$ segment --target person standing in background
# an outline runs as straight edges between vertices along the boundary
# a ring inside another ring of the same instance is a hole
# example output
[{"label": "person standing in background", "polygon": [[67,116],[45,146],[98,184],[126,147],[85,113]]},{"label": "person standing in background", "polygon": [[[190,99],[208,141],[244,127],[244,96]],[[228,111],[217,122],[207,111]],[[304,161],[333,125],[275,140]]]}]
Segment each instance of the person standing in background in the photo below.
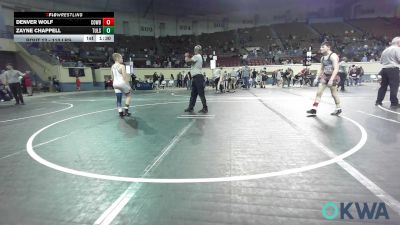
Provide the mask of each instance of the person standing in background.
[{"label": "person standing in background", "polygon": [[24,105],[24,101],[23,99],[21,86],[19,77],[24,76],[22,75],[24,74],[17,70],[14,70],[12,64],[10,63],[8,63],[6,67],[7,69],[7,71],[5,73],[5,86],[9,86],[14,97],[16,101],[15,105],[19,105],[20,104]]},{"label": "person standing in background", "polygon": [[76,90],[79,91],[81,90],[80,85],[81,87],[81,82],[78,75],[77,77],[76,75]]},{"label": "person standing in background", "polygon": [[399,79],[400,73],[399,75],[400,61],[400,37],[395,37],[392,41],[392,45],[385,49],[382,53],[380,61],[382,65],[381,75],[382,77],[381,85],[378,91],[377,99],[375,105],[381,105],[386,93],[388,85],[390,88],[390,95],[391,107],[395,108],[399,108],[399,103],[397,95],[399,88]]},{"label": "person standing in background", "polygon": [[342,60],[339,64],[339,70],[338,74],[340,78],[340,84],[339,82],[340,90],[340,91],[344,92],[345,90],[345,83],[347,75],[346,72],[347,71],[346,66],[346,59],[344,56]]},{"label": "person standing in background", "polygon": [[170,81],[173,81],[172,87],[175,86],[174,76],[172,73],[170,76]]},{"label": "person standing in background", "polygon": [[222,73],[222,67],[219,68],[217,68],[214,72],[213,79],[214,77],[214,82],[216,93],[220,92],[219,91],[220,85],[219,87]]},{"label": "person standing in background", "polygon": [[235,92],[236,77],[236,73],[237,73],[235,69],[236,68],[232,68],[231,72],[229,73],[228,82],[228,92]]},{"label": "person standing in background", "polygon": [[245,89],[249,89],[250,87],[249,78],[250,80],[250,67],[249,69],[248,65],[246,65],[243,67],[243,71],[242,76],[243,76],[244,84]]},{"label": "person standing in background", "polygon": [[252,76],[252,85],[255,89],[257,85],[257,84],[256,80],[257,76],[258,73],[257,73],[256,69],[253,69]]},{"label": "person standing in background", "polygon": [[164,77],[163,73],[160,73],[160,79],[159,84],[161,85],[165,78]]},{"label": "person standing in background", "polygon": [[32,88],[32,81],[30,77],[30,71],[26,71],[24,75],[24,79],[25,87],[26,87],[28,96],[32,96],[33,95]]},{"label": "person standing in background", "polygon": [[136,88],[136,75],[132,73],[131,76],[131,86],[134,91]]}]

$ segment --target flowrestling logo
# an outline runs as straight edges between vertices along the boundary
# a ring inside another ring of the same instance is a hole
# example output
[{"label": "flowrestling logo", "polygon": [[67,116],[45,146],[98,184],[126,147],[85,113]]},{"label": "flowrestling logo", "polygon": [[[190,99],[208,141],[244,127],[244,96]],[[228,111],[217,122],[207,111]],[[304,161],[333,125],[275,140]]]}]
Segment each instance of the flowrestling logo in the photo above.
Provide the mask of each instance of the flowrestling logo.
[{"label": "flowrestling logo", "polygon": [[328,220],[333,220],[338,218],[342,220],[346,219],[353,220],[354,218],[359,219],[364,219],[373,220],[384,219],[389,220],[389,215],[384,202],[362,203],[356,202],[340,203],[329,202],[324,204],[322,208],[322,217]]}]

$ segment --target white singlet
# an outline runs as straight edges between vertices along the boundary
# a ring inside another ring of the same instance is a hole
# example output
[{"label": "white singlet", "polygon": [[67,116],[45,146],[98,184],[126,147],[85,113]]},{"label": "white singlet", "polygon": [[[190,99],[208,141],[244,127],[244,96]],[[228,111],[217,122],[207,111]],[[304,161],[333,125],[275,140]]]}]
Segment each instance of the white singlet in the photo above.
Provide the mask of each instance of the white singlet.
[{"label": "white singlet", "polygon": [[131,88],[124,80],[122,75],[118,70],[119,65],[118,64],[114,64],[111,68],[113,75],[114,80],[113,81],[113,85],[114,89],[117,89],[126,94],[127,94],[130,92]]}]

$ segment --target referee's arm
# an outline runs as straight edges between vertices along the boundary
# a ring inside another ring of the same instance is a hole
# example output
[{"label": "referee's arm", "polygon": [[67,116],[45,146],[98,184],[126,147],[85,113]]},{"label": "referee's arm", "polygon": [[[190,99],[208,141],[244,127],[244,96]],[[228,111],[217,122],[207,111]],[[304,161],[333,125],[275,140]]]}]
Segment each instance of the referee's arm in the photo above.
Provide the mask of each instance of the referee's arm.
[{"label": "referee's arm", "polygon": [[190,53],[185,53],[185,62],[190,65],[195,63],[197,60],[195,60],[195,57],[191,57],[190,59],[189,54]]}]

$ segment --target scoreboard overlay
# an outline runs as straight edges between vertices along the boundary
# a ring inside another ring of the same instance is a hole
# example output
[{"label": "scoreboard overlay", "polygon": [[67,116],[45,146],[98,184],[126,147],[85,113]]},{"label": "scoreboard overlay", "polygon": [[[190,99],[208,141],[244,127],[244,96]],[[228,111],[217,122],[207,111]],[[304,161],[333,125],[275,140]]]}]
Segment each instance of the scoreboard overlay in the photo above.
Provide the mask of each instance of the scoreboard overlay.
[{"label": "scoreboard overlay", "polygon": [[17,42],[114,42],[114,12],[14,12],[14,41]]}]

